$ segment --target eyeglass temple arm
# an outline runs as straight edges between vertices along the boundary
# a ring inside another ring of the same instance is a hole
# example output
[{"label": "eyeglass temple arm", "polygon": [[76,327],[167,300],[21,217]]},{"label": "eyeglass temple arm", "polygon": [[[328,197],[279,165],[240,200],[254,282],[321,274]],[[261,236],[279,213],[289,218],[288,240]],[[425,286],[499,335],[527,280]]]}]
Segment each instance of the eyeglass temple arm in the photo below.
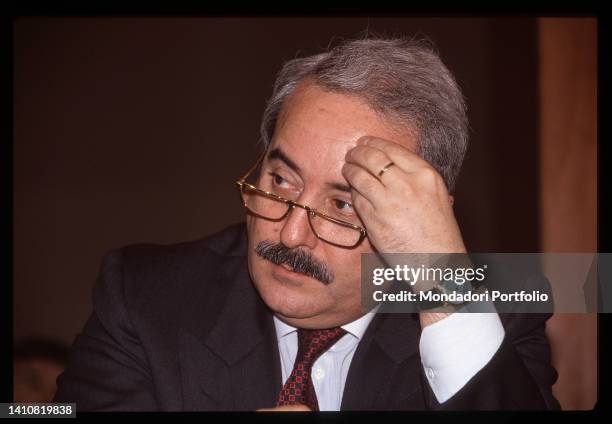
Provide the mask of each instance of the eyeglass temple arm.
[{"label": "eyeglass temple arm", "polygon": [[264,158],[266,153],[266,151],[264,151],[260,156],[256,163],[237,181],[241,183],[245,181],[252,172],[260,165]]}]

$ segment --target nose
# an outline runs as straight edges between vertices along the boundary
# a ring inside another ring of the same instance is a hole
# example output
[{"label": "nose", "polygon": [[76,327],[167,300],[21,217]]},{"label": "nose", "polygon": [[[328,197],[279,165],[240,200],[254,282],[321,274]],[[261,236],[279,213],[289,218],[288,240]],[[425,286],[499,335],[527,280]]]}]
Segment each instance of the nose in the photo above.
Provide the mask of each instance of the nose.
[{"label": "nose", "polygon": [[289,248],[303,247],[311,249],[314,249],[318,240],[309,223],[308,212],[304,208],[294,206],[286,219],[280,234],[280,239],[283,244]]}]

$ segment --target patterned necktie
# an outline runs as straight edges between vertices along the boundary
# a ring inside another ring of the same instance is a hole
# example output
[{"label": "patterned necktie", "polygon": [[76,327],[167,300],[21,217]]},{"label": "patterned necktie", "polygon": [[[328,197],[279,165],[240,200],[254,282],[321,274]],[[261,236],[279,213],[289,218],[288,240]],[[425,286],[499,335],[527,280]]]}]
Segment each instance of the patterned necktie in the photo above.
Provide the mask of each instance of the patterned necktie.
[{"label": "patterned necktie", "polygon": [[322,330],[314,330],[298,329],[298,350],[293,370],[280,392],[277,404],[277,406],[300,404],[304,404],[314,411],[319,411],[318,402],[311,378],[311,370],[314,363],[321,354],[328,349],[347,332],[338,326],[334,328]]}]

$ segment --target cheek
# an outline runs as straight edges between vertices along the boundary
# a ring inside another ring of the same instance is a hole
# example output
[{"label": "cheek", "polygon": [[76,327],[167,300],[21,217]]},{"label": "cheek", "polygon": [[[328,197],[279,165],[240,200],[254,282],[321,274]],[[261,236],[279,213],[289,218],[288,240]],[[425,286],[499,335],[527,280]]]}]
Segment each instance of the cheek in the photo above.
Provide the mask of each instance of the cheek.
[{"label": "cheek", "polygon": [[365,253],[369,254],[373,253],[368,240],[366,239],[357,251],[356,249],[340,256],[336,255],[334,259],[334,270],[338,281],[342,281],[343,290],[352,292],[361,290],[361,255]]},{"label": "cheek", "polygon": [[360,286],[360,274],[361,265],[360,254],[356,252],[351,252],[348,254],[340,255],[334,251],[335,255],[329,256],[327,263],[334,272],[335,280],[333,284],[329,286],[331,290],[340,295],[346,295],[355,292]]},{"label": "cheek", "polygon": [[280,228],[279,223],[274,222],[247,215],[246,221],[249,246],[252,251],[257,245],[257,244],[265,240],[277,243],[280,239]]},{"label": "cheek", "polygon": [[280,238],[279,234],[278,223],[276,223],[248,215],[247,216],[246,222],[247,224],[248,246],[248,260],[251,276],[254,277],[264,278],[269,272],[269,262],[262,259],[254,252],[259,243],[265,240],[277,243]]},{"label": "cheek", "polygon": [[363,253],[370,253],[377,252],[377,249],[370,243],[369,238],[366,238],[363,242],[361,246],[360,254]]}]

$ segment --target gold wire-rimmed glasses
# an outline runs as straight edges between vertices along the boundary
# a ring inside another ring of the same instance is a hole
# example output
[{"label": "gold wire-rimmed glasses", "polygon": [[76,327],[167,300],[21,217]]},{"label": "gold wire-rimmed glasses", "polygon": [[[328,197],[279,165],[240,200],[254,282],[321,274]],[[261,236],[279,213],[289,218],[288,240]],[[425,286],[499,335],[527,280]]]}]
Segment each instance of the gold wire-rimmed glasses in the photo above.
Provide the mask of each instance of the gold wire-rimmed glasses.
[{"label": "gold wire-rimmed glasses", "polygon": [[246,181],[251,175],[262,163],[265,156],[265,151],[259,159],[249,170],[245,175],[235,182],[240,193],[242,204],[253,215],[272,221],[280,221],[286,218],[296,206],[306,210],[310,227],[317,238],[335,246],[345,248],[353,248],[359,245],[367,236],[367,232],[365,228],[347,221],[334,217],[329,214],[299,203],[255,186]]}]

